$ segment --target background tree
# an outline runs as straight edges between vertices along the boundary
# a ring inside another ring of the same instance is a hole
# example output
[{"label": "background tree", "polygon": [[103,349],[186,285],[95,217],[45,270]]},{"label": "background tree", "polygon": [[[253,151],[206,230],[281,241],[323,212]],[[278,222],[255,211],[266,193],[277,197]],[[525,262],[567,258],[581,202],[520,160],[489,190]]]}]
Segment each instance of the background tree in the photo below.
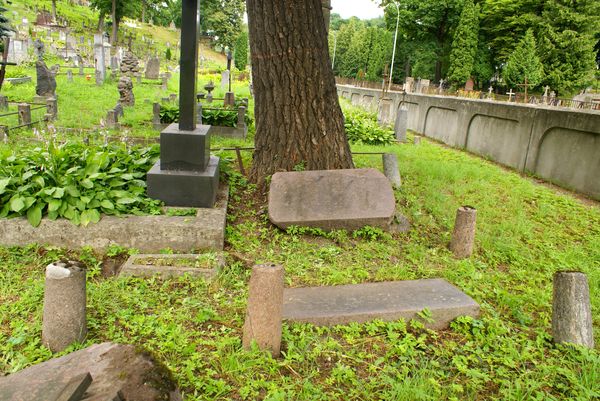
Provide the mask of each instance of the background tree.
[{"label": "background tree", "polygon": [[449,81],[455,85],[462,86],[472,75],[474,67],[475,57],[477,53],[478,47],[479,15],[479,7],[473,3],[473,0],[465,0],[457,29],[455,30],[450,57],[450,67],[447,76]]},{"label": "background tree", "polygon": [[248,56],[249,40],[247,31],[243,30],[238,36],[235,42],[234,49],[234,62],[237,69],[241,70],[245,70],[247,66],[248,62]]},{"label": "background tree", "polygon": [[[13,31],[9,20],[4,14],[8,11],[4,6],[4,1],[0,0],[0,51],[2,54],[2,61],[7,62],[8,56],[9,34]],[[6,66],[4,63],[0,68],[0,90],[3,84],[6,72]]]},{"label": "background tree", "polygon": [[278,171],[289,171],[299,164],[310,170],[352,168],[353,162],[345,133],[343,116],[339,103],[328,50],[321,0],[248,0],[248,15],[253,81],[255,93],[255,119],[256,123],[255,150],[249,178],[261,187],[265,186],[267,177]]},{"label": "background tree", "polygon": [[120,23],[124,17],[134,17],[139,14],[139,11],[141,7],[141,0],[91,0],[90,5],[99,11],[101,18],[107,15],[111,15],[112,20],[112,24],[110,40],[111,45],[116,45],[118,40],[118,32]]},{"label": "background tree", "polygon": [[505,67],[503,77],[509,84],[513,86],[525,83],[526,82],[534,87],[538,85],[542,80],[543,74],[543,67],[537,54],[535,38],[531,29],[529,29],[509,57]]},{"label": "background tree", "polygon": [[242,27],[243,17],[245,10],[245,0],[201,0],[201,31],[205,34],[214,36],[216,44],[221,46],[224,50],[227,47],[231,49],[234,47],[234,43]]}]

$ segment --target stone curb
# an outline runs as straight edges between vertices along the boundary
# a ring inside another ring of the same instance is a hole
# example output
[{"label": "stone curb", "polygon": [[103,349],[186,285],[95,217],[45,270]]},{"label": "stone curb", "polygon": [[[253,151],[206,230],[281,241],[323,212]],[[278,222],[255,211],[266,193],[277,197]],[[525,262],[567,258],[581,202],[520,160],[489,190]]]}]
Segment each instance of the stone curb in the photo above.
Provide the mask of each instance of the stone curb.
[{"label": "stone curb", "polygon": [[188,274],[194,277],[202,277],[206,279],[211,279],[216,276],[219,270],[224,267],[226,263],[225,254],[219,251],[216,256],[216,264],[215,268],[209,269],[204,269],[187,266],[144,265],[137,263],[140,259],[148,258],[167,259],[188,259],[192,262],[202,256],[202,254],[140,254],[132,255],[120,269],[119,276],[150,277],[157,275],[164,279],[168,278],[179,277]]}]

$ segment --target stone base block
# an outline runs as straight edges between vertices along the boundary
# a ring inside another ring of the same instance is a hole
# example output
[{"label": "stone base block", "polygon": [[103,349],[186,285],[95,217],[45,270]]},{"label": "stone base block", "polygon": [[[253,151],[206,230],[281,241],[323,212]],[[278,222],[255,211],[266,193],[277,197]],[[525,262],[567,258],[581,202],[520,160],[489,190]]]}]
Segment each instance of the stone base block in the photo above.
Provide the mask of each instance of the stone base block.
[{"label": "stone base block", "polygon": [[420,319],[418,314],[427,308],[431,313],[431,321],[425,321],[425,326],[434,330],[446,328],[453,319],[462,315],[478,317],[480,308],[476,302],[453,285],[442,279],[427,279],[421,280],[373,283],[327,287],[292,288],[284,290],[284,304],[283,319],[290,321],[301,322],[324,326],[353,323],[362,323],[377,319],[385,321]]},{"label": "stone base block", "polygon": [[[202,277],[206,279],[212,279],[218,272],[218,270],[225,266],[226,262],[224,253],[199,254],[140,254],[132,255],[121,268],[119,275],[123,276],[146,277],[150,277],[157,275],[164,279],[169,278],[182,276],[186,274],[195,277]],[[206,267],[195,267],[196,265],[204,266]]]},{"label": "stone base block", "polygon": [[161,161],[157,162],[147,174],[147,189],[149,197],[163,201],[167,206],[200,207],[210,208],[214,206],[219,184],[219,158],[211,155],[209,163],[205,171],[161,170]]},{"label": "stone base block", "polygon": [[179,130],[177,123],[173,123],[162,131],[160,137],[160,145],[161,152],[160,156],[161,164],[163,170],[175,170],[204,171],[209,162],[210,156],[210,126],[204,125],[198,125],[194,131],[185,131]]}]

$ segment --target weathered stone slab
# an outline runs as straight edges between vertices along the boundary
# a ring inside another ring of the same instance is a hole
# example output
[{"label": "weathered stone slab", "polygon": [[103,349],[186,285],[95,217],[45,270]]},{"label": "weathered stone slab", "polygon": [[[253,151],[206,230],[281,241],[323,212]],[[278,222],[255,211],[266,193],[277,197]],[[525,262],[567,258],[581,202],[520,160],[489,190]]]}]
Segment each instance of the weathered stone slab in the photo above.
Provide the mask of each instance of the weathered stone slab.
[{"label": "weathered stone slab", "polygon": [[418,313],[427,308],[431,313],[433,322],[424,322],[426,327],[436,330],[446,328],[452,320],[459,316],[479,316],[479,306],[474,300],[443,279],[428,279],[407,281],[372,283],[327,287],[292,288],[284,290],[284,307],[283,318],[289,321],[310,323],[321,326],[344,324],[355,322],[362,323],[377,319],[387,321],[402,319],[409,320],[418,318]]},{"label": "weathered stone slab", "polygon": [[[225,266],[225,255],[222,253],[212,253],[208,254],[142,254],[132,255],[121,268],[119,274],[123,276],[146,277],[151,277],[158,274],[161,278],[169,278],[182,276],[186,274],[195,277],[202,277],[208,279],[213,278],[218,272],[218,270]],[[195,265],[203,266],[205,264],[210,265],[205,268],[201,267],[196,267]]]},{"label": "weathered stone slab", "polygon": [[166,368],[158,364],[149,354],[137,351],[134,346],[103,343],[36,365],[0,379],[0,399],[4,401],[29,401],[56,400],[74,380],[89,372],[93,380],[86,392],[86,400],[94,400],[101,401],[118,399],[141,401],[157,401],[161,400],[178,401],[182,399],[180,393]]},{"label": "weathered stone slab", "polygon": [[395,212],[395,200],[392,188],[387,178],[380,172],[374,169],[348,169],[346,170],[329,170],[275,173],[272,177],[269,194],[269,217],[272,223],[284,229],[292,225],[321,228],[327,230],[341,229],[354,230],[368,225],[388,230]]},{"label": "weathered stone slab", "polygon": [[202,249],[223,250],[228,193],[228,186],[220,186],[216,207],[198,209],[198,216],[127,216],[123,217],[105,216],[97,223],[84,227],[76,226],[66,219],[50,220],[44,218],[37,228],[32,227],[26,218],[0,219],[0,244],[6,246],[23,246],[34,243],[73,249],[89,246],[98,250],[104,250],[112,244],[130,248],[135,248],[144,253],[158,253],[161,249],[169,248],[177,252],[185,252]]}]

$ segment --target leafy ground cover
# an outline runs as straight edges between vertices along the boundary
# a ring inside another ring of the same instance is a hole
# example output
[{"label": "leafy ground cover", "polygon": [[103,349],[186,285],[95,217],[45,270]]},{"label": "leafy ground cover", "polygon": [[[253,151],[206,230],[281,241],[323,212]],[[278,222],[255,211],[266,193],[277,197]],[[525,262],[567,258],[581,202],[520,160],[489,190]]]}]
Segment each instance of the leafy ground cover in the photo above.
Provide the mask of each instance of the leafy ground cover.
[{"label": "leafy ground cover", "polygon": [[[384,151],[398,154],[404,186],[396,192],[399,210],[409,218],[414,228],[408,233],[391,235],[374,230],[329,233],[296,228],[283,232],[267,223],[264,198],[238,174],[230,174],[231,197],[226,235],[228,262],[214,283],[188,277],[170,280],[102,277],[102,266],[122,250],[116,248],[101,256],[88,249],[77,253],[34,246],[26,248],[0,248],[0,372],[10,373],[52,357],[40,344],[44,265],[66,255],[83,260],[89,268],[88,309],[90,331],[85,344],[74,345],[71,350],[107,340],[140,345],[150,350],[172,370],[188,400],[335,400],[591,400],[600,398],[600,356],[598,351],[553,345],[549,334],[553,272],[564,269],[579,269],[589,274],[596,341],[600,343],[600,210],[597,204],[583,204],[568,194],[562,194],[474,156],[425,141],[419,146],[404,144],[385,147],[353,146],[354,151]],[[302,324],[284,324],[283,355],[279,360],[257,350],[246,352],[240,348],[250,265],[265,262],[283,263],[288,286],[348,284],[375,281],[443,277],[459,287],[482,305],[482,317],[459,319],[446,331],[430,332],[419,323],[394,322],[319,328]],[[479,209],[475,256],[467,260],[456,261],[447,249],[456,208],[467,203]],[[356,156],[356,164],[361,167],[381,167],[379,156]]]}]

